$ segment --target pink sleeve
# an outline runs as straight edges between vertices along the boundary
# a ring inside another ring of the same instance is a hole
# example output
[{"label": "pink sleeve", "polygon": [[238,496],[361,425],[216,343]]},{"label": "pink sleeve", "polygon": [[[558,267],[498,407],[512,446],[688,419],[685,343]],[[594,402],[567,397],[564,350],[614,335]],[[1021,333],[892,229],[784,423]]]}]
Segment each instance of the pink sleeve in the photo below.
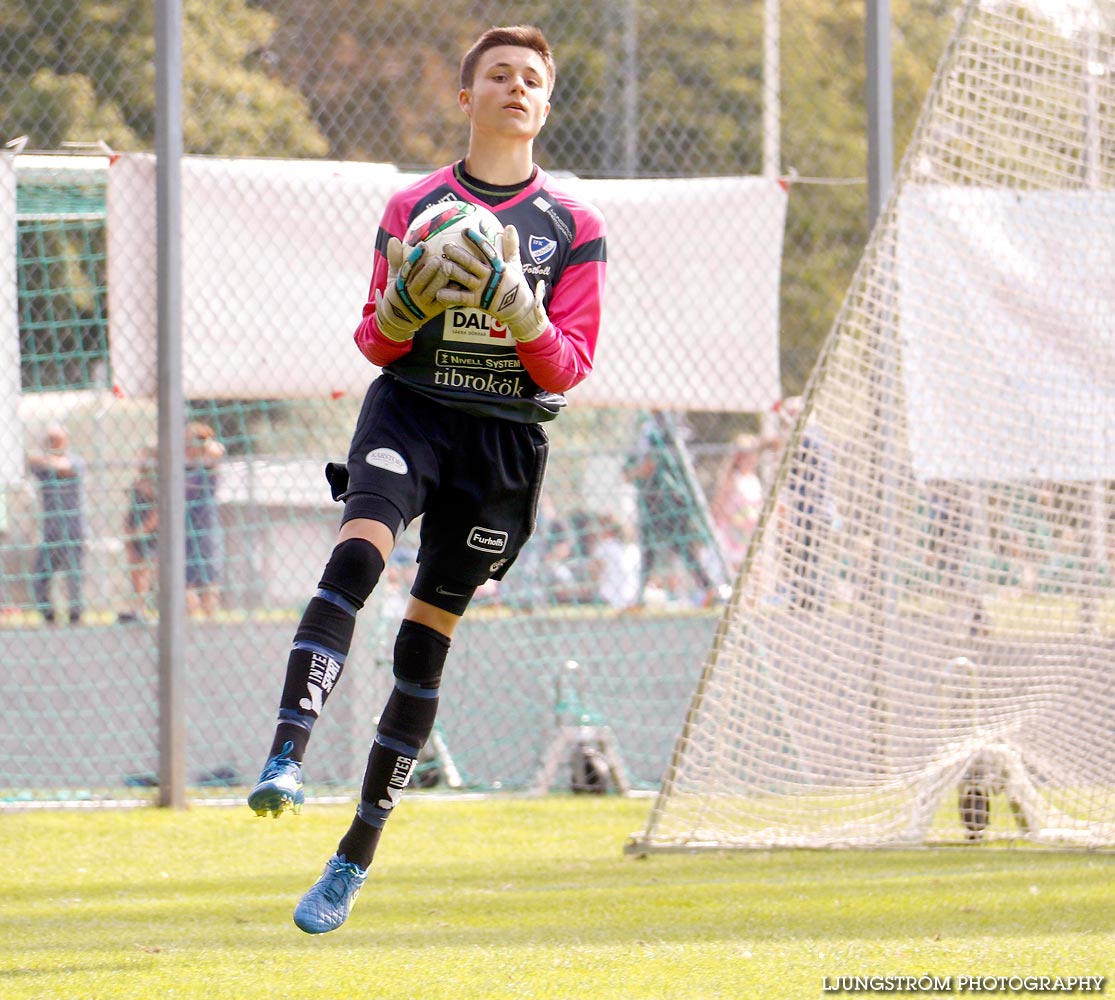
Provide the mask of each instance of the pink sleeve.
[{"label": "pink sleeve", "polygon": [[355,332],[354,338],[360,351],[372,364],[383,367],[403,356],[411,350],[413,340],[398,342],[383,335],[376,324],[375,315],[375,290],[382,290],[386,287],[387,262],[381,253],[377,250],[368,300],[363,307],[362,319]]},{"label": "pink sleeve", "polygon": [[389,200],[380,224],[368,298],[362,310],[362,319],[355,332],[354,339],[361,353],[372,363],[380,367],[384,367],[409,352],[414,340],[399,342],[386,337],[380,331],[375,320],[375,294],[377,290],[381,292],[386,288],[388,263],[379,246],[385,246],[390,235],[402,238],[406,230],[407,216],[400,198],[397,194]]},{"label": "pink sleeve", "polygon": [[530,342],[517,344],[518,355],[531,378],[543,389],[557,393],[563,392],[577,385],[591,372],[599,329],[605,265],[603,261],[594,260],[571,266],[565,270],[553,292],[548,309],[550,325],[541,336]]}]

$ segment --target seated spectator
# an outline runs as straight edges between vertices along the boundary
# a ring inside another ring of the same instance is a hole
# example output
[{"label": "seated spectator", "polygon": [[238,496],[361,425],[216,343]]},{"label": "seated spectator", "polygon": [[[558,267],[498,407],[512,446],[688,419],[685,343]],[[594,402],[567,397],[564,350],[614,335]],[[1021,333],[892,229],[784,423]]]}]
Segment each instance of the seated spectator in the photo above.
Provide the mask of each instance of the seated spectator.
[{"label": "seated spectator", "polygon": [[642,585],[641,573],[642,563],[641,553],[632,526],[619,523],[612,515],[602,515],[599,520],[597,536],[592,549],[592,568],[598,600],[610,607],[619,610],[626,610],[639,604]]},{"label": "seated spectator", "polygon": [[712,517],[720,535],[726,557],[733,572],[737,572],[742,565],[761,513],[763,501],[763,486],[758,472],[761,447],[758,436],[745,434],[736,438],[721,474],[711,502]]}]

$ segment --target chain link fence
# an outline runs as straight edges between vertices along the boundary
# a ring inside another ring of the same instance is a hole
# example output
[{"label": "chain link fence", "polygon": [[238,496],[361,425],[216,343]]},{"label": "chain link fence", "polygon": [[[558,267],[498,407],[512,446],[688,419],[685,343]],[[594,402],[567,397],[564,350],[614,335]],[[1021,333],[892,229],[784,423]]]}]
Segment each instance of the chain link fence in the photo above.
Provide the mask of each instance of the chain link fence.
[{"label": "chain link fence", "polygon": [[[456,103],[459,55],[490,24],[532,22],[544,27],[559,63],[553,113],[535,148],[539,164],[582,185],[610,219],[609,298],[596,371],[551,429],[553,448],[539,530],[505,583],[482,590],[455,640],[428,778],[471,787],[532,788],[563,724],[608,730],[635,786],[657,785],[714,631],[722,594],[745,550],[760,489],[777,458],[773,404],[802,390],[868,236],[863,5],[824,0],[676,5],[652,2],[394,4],[345,0],[185,0],[183,217],[188,627],[185,677],[189,780],[198,791],[250,783],[267,747],[292,632],[331,547],[339,516],[321,471],[327,459],[342,460],[370,370],[350,341],[367,290],[376,226],[386,195],[410,178],[463,155],[468,126]],[[9,797],[142,794],[158,773],[155,517],[154,7],[149,1],[15,0],[0,10],[0,283],[0,636],[8,669],[1,681],[0,792]],[[389,651],[413,566],[415,539],[409,531],[359,624],[350,668],[316,732],[306,778],[312,789],[358,783],[377,711],[391,683]],[[902,150],[955,16],[952,2],[893,2],[895,149]]]}]

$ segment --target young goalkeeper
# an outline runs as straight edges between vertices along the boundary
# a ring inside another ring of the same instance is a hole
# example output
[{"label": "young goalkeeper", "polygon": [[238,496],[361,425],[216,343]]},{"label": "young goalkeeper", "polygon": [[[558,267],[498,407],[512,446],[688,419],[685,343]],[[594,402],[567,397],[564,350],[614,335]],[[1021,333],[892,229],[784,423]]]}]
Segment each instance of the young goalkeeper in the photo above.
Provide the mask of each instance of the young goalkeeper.
[{"label": "young goalkeeper", "polygon": [[[483,33],[461,61],[458,103],[471,122],[467,155],[391,197],[379,225],[370,296],[354,338],[367,359],[384,370],[368,389],[353,435],[346,468],[330,466],[334,495],[345,503],[338,540],[293,638],[270,756],[247,803],[260,816],[302,807],[301,764],[312,729],[342,672],[358,612],[378,582],[399,531],[423,513],[417,574],[394,645],[394,685],[371,746],[356,814],[321,876],[295,907],[294,922],[309,934],[331,931],[344,923],[365,880],[385,823],[396,805],[434,724],[442,672],[452,636],[476,589],[490,578],[501,579],[532,532],[549,447],[542,424],[558,416],[566,392],[590,374],[598,332],[605,267],[605,223],[597,210],[562,189],[533,162],[533,143],[547,118],[556,71],[549,45],[537,27],[497,27]],[[433,202],[449,199],[477,202],[493,210],[506,228],[494,247],[477,238],[484,260],[459,247],[436,258],[401,242],[410,221]]]}]

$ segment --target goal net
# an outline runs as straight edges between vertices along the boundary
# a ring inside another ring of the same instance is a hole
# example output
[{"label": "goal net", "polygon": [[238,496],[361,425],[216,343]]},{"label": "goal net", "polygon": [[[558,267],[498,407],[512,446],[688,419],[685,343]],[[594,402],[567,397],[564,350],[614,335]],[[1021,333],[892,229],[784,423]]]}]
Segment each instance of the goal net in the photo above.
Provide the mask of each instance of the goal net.
[{"label": "goal net", "polygon": [[911,845],[1018,838],[1052,845],[1115,845],[1115,632],[1110,525],[1115,454],[1115,2],[1035,3],[969,3],[944,57],[916,133],[800,407],[791,417],[773,489],[706,662],[655,805],[628,850]]}]

